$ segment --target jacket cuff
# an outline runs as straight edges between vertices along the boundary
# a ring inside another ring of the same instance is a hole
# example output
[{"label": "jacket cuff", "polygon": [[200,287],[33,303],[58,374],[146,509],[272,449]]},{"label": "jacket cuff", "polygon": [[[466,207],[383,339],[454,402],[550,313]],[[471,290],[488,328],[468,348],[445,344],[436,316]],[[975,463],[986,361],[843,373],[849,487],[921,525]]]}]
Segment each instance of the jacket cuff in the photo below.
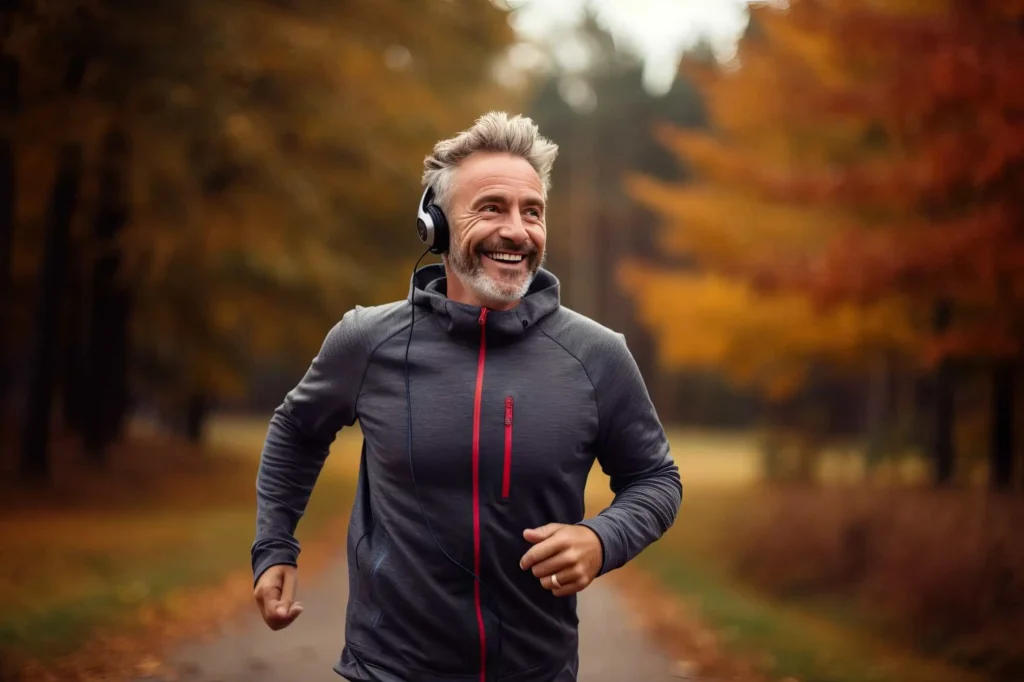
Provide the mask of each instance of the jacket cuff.
[{"label": "jacket cuff", "polygon": [[272,549],[253,556],[253,585],[255,586],[258,582],[260,577],[266,570],[275,565],[288,565],[297,567],[297,556],[294,551],[287,549]]},{"label": "jacket cuff", "polygon": [[622,559],[620,550],[621,544],[618,540],[618,536],[614,521],[603,515],[599,515],[579,522],[577,524],[587,527],[597,535],[601,543],[602,549],[602,565],[598,577],[622,566],[626,562]]}]

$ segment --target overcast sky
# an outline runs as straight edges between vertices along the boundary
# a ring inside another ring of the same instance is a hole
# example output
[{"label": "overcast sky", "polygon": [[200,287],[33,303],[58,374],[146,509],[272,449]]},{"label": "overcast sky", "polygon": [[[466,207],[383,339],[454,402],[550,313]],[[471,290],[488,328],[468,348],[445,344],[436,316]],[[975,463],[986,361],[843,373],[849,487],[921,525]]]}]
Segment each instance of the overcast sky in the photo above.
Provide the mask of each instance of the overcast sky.
[{"label": "overcast sky", "polygon": [[514,26],[525,37],[557,36],[559,31],[576,22],[588,2],[595,10],[599,22],[619,40],[639,51],[645,60],[645,79],[651,90],[663,90],[670,85],[680,53],[704,36],[708,38],[720,58],[728,58],[732,53],[736,40],[746,24],[746,0],[520,0],[509,3],[519,7],[515,15]]}]

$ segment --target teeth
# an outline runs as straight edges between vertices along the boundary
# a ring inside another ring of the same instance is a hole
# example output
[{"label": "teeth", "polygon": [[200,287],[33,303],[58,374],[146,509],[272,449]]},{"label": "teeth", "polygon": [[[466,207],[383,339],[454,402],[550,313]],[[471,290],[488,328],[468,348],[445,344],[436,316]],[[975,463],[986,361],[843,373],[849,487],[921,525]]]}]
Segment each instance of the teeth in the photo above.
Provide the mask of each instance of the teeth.
[{"label": "teeth", "polygon": [[514,263],[520,262],[524,257],[520,254],[494,253],[489,253],[489,257],[495,260]]}]

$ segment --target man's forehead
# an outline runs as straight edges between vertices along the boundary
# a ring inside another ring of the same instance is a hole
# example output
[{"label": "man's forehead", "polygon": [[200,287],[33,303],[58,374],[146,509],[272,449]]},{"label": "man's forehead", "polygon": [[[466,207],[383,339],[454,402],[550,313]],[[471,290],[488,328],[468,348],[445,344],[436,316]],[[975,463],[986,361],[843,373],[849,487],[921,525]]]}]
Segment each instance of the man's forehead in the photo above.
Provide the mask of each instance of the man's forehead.
[{"label": "man's forehead", "polygon": [[527,160],[513,155],[497,153],[478,153],[464,160],[457,169],[454,177],[456,186],[473,194],[485,192],[506,193],[513,191],[518,194],[525,191],[537,194],[537,199],[541,199],[542,185],[539,175]]}]

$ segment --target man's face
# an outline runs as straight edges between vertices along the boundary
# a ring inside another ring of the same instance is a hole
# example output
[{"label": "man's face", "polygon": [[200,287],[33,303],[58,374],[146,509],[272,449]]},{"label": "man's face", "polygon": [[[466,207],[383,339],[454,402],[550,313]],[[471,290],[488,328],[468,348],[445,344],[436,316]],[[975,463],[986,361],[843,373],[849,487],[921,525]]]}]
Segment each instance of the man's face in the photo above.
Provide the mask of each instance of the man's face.
[{"label": "man's face", "polygon": [[538,269],[544,262],[546,231],[542,184],[538,174],[525,159],[504,153],[479,152],[465,159],[456,170],[448,218],[452,229],[450,250],[447,255],[447,264],[460,283],[487,305],[512,304],[525,295]]}]

